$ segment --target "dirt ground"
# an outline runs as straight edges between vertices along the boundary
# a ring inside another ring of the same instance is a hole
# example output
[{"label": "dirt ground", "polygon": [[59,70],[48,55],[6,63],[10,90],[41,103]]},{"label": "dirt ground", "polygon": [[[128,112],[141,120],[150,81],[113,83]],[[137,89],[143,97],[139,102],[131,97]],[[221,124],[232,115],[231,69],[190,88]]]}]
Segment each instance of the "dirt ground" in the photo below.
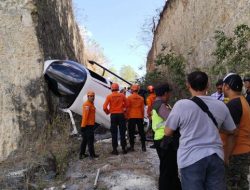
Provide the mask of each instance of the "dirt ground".
[{"label": "dirt ground", "polygon": [[[49,153],[47,157],[39,157],[34,151],[27,151],[25,157],[16,155],[10,160],[0,163],[0,189],[8,190],[13,189],[27,189],[31,190],[35,189],[52,190],[60,190],[64,189],[71,190],[90,190],[94,189],[101,190],[156,190],[159,171],[159,160],[156,153],[156,150],[148,147],[153,143],[147,142],[147,152],[142,152],[138,135],[135,140],[135,151],[122,154],[121,147],[118,147],[119,155],[112,155],[111,153],[112,147],[110,138],[104,140],[100,140],[104,136],[96,135],[97,142],[95,144],[96,153],[100,156],[95,159],[86,158],[79,160],[78,155],[81,141],[81,137],[76,137],[61,145],[55,144],[51,145],[54,149],[56,147],[60,150],[67,149],[70,154],[64,155],[64,153],[57,155],[55,160]],[[97,186],[94,185],[98,169],[100,169],[99,177],[97,182]],[[110,134],[103,135],[107,138]]]},{"label": "dirt ground", "polygon": [[[46,189],[60,189],[79,190],[77,189],[86,190],[96,189],[103,190],[152,190],[157,189],[157,185],[159,162],[155,149],[148,148],[152,144],[150,143],[147,144],[147,152],[142,152],[140,147],[140,142],[136,142],[135,151],[126,154],[122,154],[120,149],[118,156],[110,154],[111,150],[111,139],[99,141],[95,144],[96,151],[100,156],[96,159],[84,158],[82,161],[77,158],[73,158],[70,162],[69,167],[66,173],[65,180],[61,183],[60,187],[51,187]],[[96,188],[94,184],[98,168],[100,172]]]}]

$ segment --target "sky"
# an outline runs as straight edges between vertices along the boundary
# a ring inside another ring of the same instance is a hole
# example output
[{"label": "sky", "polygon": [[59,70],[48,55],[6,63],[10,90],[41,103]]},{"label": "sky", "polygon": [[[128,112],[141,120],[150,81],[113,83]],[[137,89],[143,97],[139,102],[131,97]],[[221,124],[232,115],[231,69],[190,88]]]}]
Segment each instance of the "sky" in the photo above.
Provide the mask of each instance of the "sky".
[{"label": "sky", "polygon": [[[146,47],[146,43],[141,39],[143,34],[142,26],[146,23],[152,23],[152,19],[155,15],[157,18],[165,3],[165,0],[123,0],[125,1],[117,0],[90,0],[86,1],[80,0],[73,0],[73,4],[75,12],[76,19],[80,27],[84,27],[87,29],[89,36],[97,42],[103,49],[104,54],[109,61],[108,67],[114,67],[118,72],[123,65],[129,65],[141,76],[145,74],[147,54],[151,46],[150,42]],[[138,69],[143,66],[142,70]],[[147,35],[150,39],[150,35]]]}]

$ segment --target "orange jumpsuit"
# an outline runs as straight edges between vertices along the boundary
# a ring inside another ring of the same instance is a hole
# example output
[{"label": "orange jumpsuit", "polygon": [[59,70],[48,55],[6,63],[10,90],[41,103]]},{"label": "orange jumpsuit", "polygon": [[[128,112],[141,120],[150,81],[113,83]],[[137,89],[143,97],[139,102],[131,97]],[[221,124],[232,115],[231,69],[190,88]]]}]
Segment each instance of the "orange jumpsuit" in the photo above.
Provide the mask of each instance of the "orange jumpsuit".
[{"label": "orange jumpsuit", "polygon": [[88,144],[88,150],[91,157],[95,157],[96,156],[94,148],[94,134],[95,116],[95,107],[93,103],[87,100],[83,105],[82,108],[82,120],[81,125],[82,141],[80,149],[80,160],[84,154],[85,156],[86,147]]},{"label": "orange jumpsuit", "polygon": [[127,115],[128,119],[135,118],[139,118],[143,119],[144,117],[144,101],[142,97],[136,93],[131,94],[133,95],[128,96],[127,101]]},{"label": "orange jumpsuit", "polygon": [[144,110],[144,100],[141,96],[134,92],[134,93],[127,98],[127,107],[128,125],[129,139],[130,143],[130,147],[133,151],[134,147],[134,138],[136,125],[138,127],[138,131],[141,138],[142,150],[145,151],[146,151],[145,141],[146,139],[144,130],[143,126]]},{"label": "orange jumpsuit", "polygon": [[151,94],[147,97],[146,102],[147,106],[148,106],[147,110],[147,114],[150,119],[152,114],[152,112],[151,114],[152,110],[152,106],[156,98],[156,94],[154,93],[149,93]]},{"label": "orange jumpsuit", "polygon": [[112,142],[113,152],[117,153],[118,141],[117,137],[118,131],[118,125],[120,134],[121,144],[123,151],[123,153],[126,153],[126,141],[125,137],[126,129],[126,125],[125,114],[124,114],[126,110],[126,98],[124,94],[117,92],[119,91],[114,91],[109,95],[107,96],[105,101],[103,105],[103,109],[106,114],[112,113],[111,114],[110,116],[111,120],[111,125],[110,129],[112,137]]},{"label": "orange jumpsuit", "polygon": [[95,122],[95,107],[93,103],[89,101],[87,101],[83,104],[82,109],[82,118],[81,127],[86,127],[87,125],[94,126]]}]

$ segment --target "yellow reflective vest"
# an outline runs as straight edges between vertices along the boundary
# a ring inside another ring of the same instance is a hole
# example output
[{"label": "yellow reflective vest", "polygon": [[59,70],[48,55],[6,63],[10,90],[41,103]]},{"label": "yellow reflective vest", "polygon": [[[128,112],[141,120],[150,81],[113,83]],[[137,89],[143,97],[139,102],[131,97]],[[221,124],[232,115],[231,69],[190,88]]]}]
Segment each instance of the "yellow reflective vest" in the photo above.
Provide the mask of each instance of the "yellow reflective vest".
[{"label": "yellow reflective vest", "polygon": [[152,112],[152,128],[155,133],[154,136],[154,140],[161,140],[163,138],[164,134],[164,128],[165,128],[164,124],[164,120],[160,117],[155,109],[153,109]]}]

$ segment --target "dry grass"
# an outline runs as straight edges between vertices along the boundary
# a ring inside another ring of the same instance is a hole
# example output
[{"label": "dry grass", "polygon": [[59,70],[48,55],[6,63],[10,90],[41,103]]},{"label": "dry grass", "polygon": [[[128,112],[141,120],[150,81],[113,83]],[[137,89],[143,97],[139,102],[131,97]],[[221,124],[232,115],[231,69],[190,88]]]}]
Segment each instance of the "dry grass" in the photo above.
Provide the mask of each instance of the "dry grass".
[{"label": "dry grass", "polygon": [[[60,179],[64,174],[68,166],[68,162],[71,157],[75,154],[78,149],[79,143],[76,139],[69,136],[70,132],[71,125],[65,115],[60,115],[55,118],[53,122],[45,127],[39,131],[34,132],[30,139],[33,139],[30,143],[28,139],[24,140],[22,146],[11,156],[6,160],[0,164],[0,189],[17,189],[17,187],[21,186],[25,189],[40,189],[44,188],[47,182],[40,178],[40,176],[46,176],[50,171],[54,171],[56,175],[56,179],[60,181]],[[27,169],[23,176],[15,183],[9,183],[7,177],[8,173],[16,171],[21,169]]]}]

